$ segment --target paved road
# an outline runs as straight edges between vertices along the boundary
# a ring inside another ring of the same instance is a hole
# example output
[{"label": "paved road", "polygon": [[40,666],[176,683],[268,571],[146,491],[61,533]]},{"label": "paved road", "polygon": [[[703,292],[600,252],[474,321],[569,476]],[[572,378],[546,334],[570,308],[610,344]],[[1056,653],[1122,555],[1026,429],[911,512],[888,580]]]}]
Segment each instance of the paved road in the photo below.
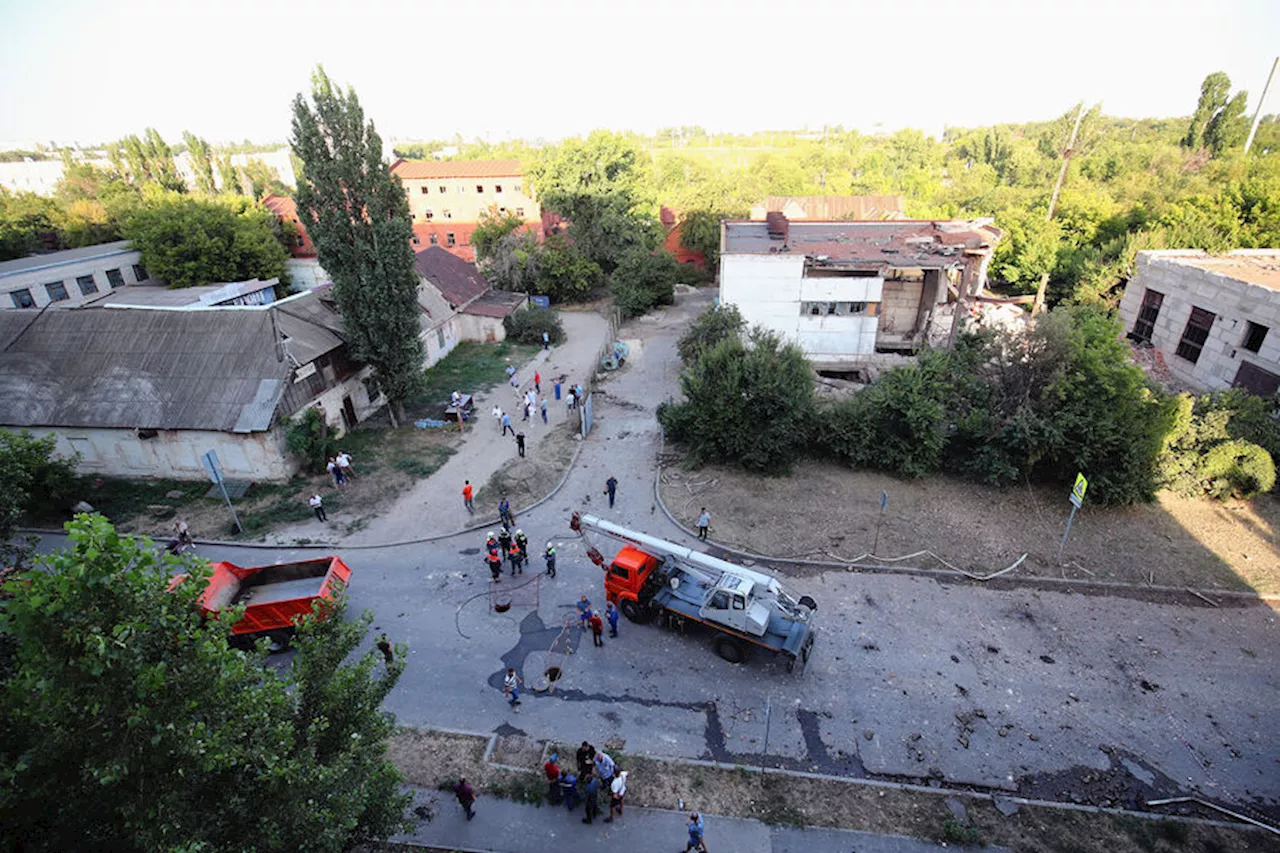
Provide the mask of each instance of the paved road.
[{"label": "paved road", "polygon": [[[658,437],[653,408],[671,391],[678,368],[673,342],[706,299],[687,299],[658,317],[642,319],[622,334],[633,345],[630,364],[596,394],[597,427],[563,491],[519,522],[535,544],[550,538],[560,543],[560,576],[513,592],[510,613],[489,612],[478,537],[457,537],[424,545],[344,552],[353,569],[352,604],[374,612],[376,629],[410,645],[408,669],[386,704],[407,724],[489,732],[504,728],[566,741],[624,739],[627,751],[769,765],[844,775],[980,786],[1036,796],[1126,805],[1145,797],[1191,793],[1280,815],[1280,654],[1275,613],[1267,605],[1194,607],[1063,592],[997,591],[924,578],[832,572],[798,578],[792,586],[819,601],[819,639],[806,674],[790,675],[775,661],[759,659],[738,667],[717,659],[706,639],[623,623],[621,637],[598,649],[587,643],[563,660],[548,660],[547,652],[582,592],[602,605],[602,579],[566,526],[571,512],[580,507],[652,534],[694,542],[669,523],[655,504],[653,484]],[[564,667],[554,691],[528,697],[519,715],[510,713],[500,694],[500,673],[509,664],[535,684],[550,662]],[[247,563],[290,557],[293,552],[227,548],[203,553]],[[601,492],[611,472],[620,479],[617,507],[609,510]]]}]

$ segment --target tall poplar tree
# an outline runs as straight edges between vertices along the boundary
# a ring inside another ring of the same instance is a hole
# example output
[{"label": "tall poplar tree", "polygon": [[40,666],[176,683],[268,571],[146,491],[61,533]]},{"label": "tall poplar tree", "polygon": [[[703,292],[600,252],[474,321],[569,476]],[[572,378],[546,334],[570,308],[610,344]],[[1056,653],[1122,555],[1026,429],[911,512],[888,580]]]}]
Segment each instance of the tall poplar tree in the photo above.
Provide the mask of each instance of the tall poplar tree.
[{"label": "tall poplar tree", "polygon": [[296,204],[318,251],[319,262],[333,279],[335,297],[345,322],[348,346],[356,358],[372,366],[391,406],[393,424],[404,418],[403,401],[421,382],[423,357],[417,296],[418,281],[411,242],[412,227],[408,203],[402,185],[382,160],[382,141],[371,121],[367,122],[353,89],[338,90],[320,66],[312,74],[311,104],[301,93],[294,100],[292,149],[304,166],[297,182]]},{"label": "tall poplar tree", "polygon": [[192,167],[195,173],[197,188],[202,194],[210,196],[216,194],[212,149],[206,140],[200,138],[188,131],[184,131],[183,137],[186,144]]}]

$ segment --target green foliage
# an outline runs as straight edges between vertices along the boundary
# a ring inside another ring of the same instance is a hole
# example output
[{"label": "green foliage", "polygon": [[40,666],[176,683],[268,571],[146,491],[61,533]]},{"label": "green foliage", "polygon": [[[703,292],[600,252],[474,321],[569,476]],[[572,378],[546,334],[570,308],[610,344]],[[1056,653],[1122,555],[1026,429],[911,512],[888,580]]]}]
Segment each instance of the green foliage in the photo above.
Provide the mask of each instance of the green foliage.
[{"label": "green foliage", "polygon": [[28,193],[12,194],[0,187],[0,261],[24,257],[37,251],[45,245],[47,236],[56,236],[57,231],[54,222],[57,212],[52,201]]},{"label": "green foliage", "polygon": [[186,187],[177,169],[172,149],[154,128],[147,128],[143,136],[131,135],[108,147],[113,160],[123,165],[116,170],[135,187],[142,187],[153,184],[167,191],[182,193],[186,192]]},{"label": "green foliage", "polygon": [[552,235],[541,246],[538,257],[539,269],[533,292],[539,295],[546,295],[556,302],[573,302],[588,299],[596,288],[603,282],[603,274],[599,265],[588,258],[562,235]]},{"label": "green foliage", "polygon": [[1261,447],[1246,441],[1234,440],[1221,443],[1206,453],[1199,465],[1199,474],[1204,486],[1205,493],[1216,499],[1249,499],[1273,489],[1276,483],[1276,467],[1271,455]]},{"label": "green foliage", "polygon": [[298,180],[296,202],[318,251],[320,263],[333,279],[335,297],[344,319],[348,346],[354,358],[373,367],[378,382],[391,403],[393,419],[403,419],[403,403],[421,381],[423,350],[420,338],[420,311],[417,299],[418,278],[411,241],[412,227],[407,199],[399,179],[389,173],[382,161],[382,142],[371,121],[367,122],[354,90],[338,90],[320,67],[312,78],[312,105],[299,93],[294,102],[292,149],[305,166]]},{"label": "green foliage", "polygon": [[[425,371],[423,385],[411,400],[413,410],[438,418],[443,401],[448,401],[451,391],[458,390],[464,393],[480,393],[507,380],[505,369],[509,364],[519,364],[537,350],[532,346],[519,346],[509,339],[498,343],[460,342],[446,357]],[[542,346],[540,339],[536,347]]]},{"label": "green foliage", "polygon": [[814,415],[813,374],[802,352],[794,344],[784,343],[778,335],[758,327],[749,332],[745,340],[740,336],[728,337],[701,355],[680,377],[685,401],[659,408],[659,419],[672,438],[684,444],[690,463],[731,462],[749,470],[770,473],[784,473],[801,454],[809,438]]},{"label": "green foliage", "polygon": [[175,288],[255,278],[266,279],[284,276],[287,255],[275,236],[275,218],[269,211],[246,199],[228,196],[214,199],[199,199],[168,192],[147,191],[141,204],[124,223],[123,233],[142,252],[143,263],[151,273]]},{"label": "green foliage", "polygon": [[549,310],[521,310],[504,318],[503,326],[508,338],[518,343],[541,346],[543,342],[543,332],[547,333],[552,344],[559,344],[565,340],[564,327],[557,313]]},{"label": "green foliage", "polygon": [[290,451],[304,460],[315,471],[324,471],[328,458],[336,453],[338,442],[331,432],[320,410],[311,405],[290,422],[286,430],[286,442]]},{"label": "green foliage", "polygon": [[197,190],[208,197],[216,194],[216,189],[212,149],[206,140],[198,137],[188,131],[184,131],[183,136],[191,162],[196,175]]},{"label": "green foliage", "polygon": [[1052,270],[1057,259],[1060,233],[1058,222],[1048,222],[1041,211],[1009,208],[997,215],[997,225],[1006,232],[997,245],[992,259],[991,274],[1015,286],[1018,293],[1034,293],[1042,275]]},{"label": "green foliage", "polygon": [[[399,792],[399,775],[384,753],[394,722],[379,706],[402,672],[402,658],[385,670],[378,653],[357,654],[371,617],[346,621],[340,599],[323,622],[308,616],[299,627],[290,669],[267,667],[265,644],[249,655],[229,647],[227,622],[203,619],[197,601],[210,571],[202,560],[164,556],[149,541],[121,535],[101,516],[80,516],[68,525],[69,548],[41,559],[41,571],[27,572],[0,616],[0,631],[14,646],[13,669],[0,690],[0,782],[8,830],[33,851],[96,849],[130,852],[170,850],[337,851],[401,830],[408,797]],[[170,575],[176,568],[188,572],[187,580],[169,592]]]},{"label": "green foliage", "polygon": [[1249,497],[1274,488],[1274,458],[1280,458],[1280,423],[1273,416],[1280,408],[1276,400],[1257,397],[1238,388],[1194,398],[1188,394],[1179,395],[1174,401],[1175,413],[1171,430],[1165,439],[1160,459],[1159,474],[1162,486],[1185,496],[1208,494],[1216,498]]},{"label": "green foliage", "polygon": [[535,288],[541,272],[542,253],[535,234],[529,230],[521,228],[508,231],[487,245],[485,258],[477,263],[490,282],[501,289],[516,292],[527,292]]},{"label": "green foliage", "polygon": [[718,263],[722,220],[732,218],[745,218],[747,211],[743,210],[723,211],[701,209],[691,211],[683,215],[681,222],[680,240],[682,247],[690,251],[701,253],[705,257],[709,268],[714,269]]},{"label": "green foliage", "polygon": [[706,352],[724,340],[739,336],[745,327],[745,322],[736,306],[732,304],[720,304],[708,310],[698,317],[678,343],[677,349],[682,362],[687,366],[691,366]]},{"label": "green foliage", "polygon": [[478,224],[471,237],[471,243],[476,253],[477,263],[482,264],[490,259],[498,245],[504,238],[521,228],[523,220],[513,214],[500,214],[491,209],[481,213]]},{"label": "green foliage", "polygon": [[68,504],[75,485],[75,460],[55,458],[56,439],[52,434],[37,438],[25,430],[19,433],[0,429],[0,470],[5,471],[5,486],[0,503],[0,562],[8,566],[15,558],[26,554],[26,542],[13,540],[19,525],[24,519],[46,517],[56,510],[62,510]]},{"label": "green foliage", "polygon": [[626,254],[611,277],[611,290],[616,303],[625,318],[638,316],[660,305],[674,304],[674,288],[676,284],[682,282],[687,274],[673,256],[665,252],[653,252],[637,247]]}]

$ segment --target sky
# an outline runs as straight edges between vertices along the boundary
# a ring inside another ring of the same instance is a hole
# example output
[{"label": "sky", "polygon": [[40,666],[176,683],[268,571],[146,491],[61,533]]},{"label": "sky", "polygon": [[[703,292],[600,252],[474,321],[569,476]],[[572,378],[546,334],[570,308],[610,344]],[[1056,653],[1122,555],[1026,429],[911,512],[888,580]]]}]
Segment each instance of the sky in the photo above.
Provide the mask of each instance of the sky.
[{"label": "sky", "polygon": [[[310,87],[310,71],[320,62],[335,81],[353,87],[384,139],[483,138],[561,138],[601,127],[649,132],[664,126],[699,125],[715,132],[839,125],[872,133],[913,126],[938,135],[945,127],[1051,119],[1083,100],[1126,118],[1189,116],[1205,75],[1221,69],[1250,94],[1251,114],[1280,45],[1280,0],[1059,0],[774,2],[690,0],[547,0],[543,2],[337,0],[0,0],[0,149],[32,141],[91,144],[154,127],[175,143],[185,128],[213,142],[288,140],[292,98]],[[1268,112],[1280,112],[1279,78],[1268,97]]]}]

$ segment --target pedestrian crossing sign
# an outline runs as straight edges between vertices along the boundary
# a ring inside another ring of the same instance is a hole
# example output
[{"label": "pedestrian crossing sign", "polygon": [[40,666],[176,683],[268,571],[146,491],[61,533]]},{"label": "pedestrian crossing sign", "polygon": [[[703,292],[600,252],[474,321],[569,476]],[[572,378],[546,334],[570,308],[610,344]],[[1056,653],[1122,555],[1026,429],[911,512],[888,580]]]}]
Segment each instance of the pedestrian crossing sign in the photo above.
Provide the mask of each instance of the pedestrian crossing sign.
[{"label": "pedestrian crossing sign", "polygon": [[1071,503],[1078,508],[1082,505],[1088,486],[1088,482],[1082,473],[1078,473],[1074,484],[1072,490],[1070,498]]}]

